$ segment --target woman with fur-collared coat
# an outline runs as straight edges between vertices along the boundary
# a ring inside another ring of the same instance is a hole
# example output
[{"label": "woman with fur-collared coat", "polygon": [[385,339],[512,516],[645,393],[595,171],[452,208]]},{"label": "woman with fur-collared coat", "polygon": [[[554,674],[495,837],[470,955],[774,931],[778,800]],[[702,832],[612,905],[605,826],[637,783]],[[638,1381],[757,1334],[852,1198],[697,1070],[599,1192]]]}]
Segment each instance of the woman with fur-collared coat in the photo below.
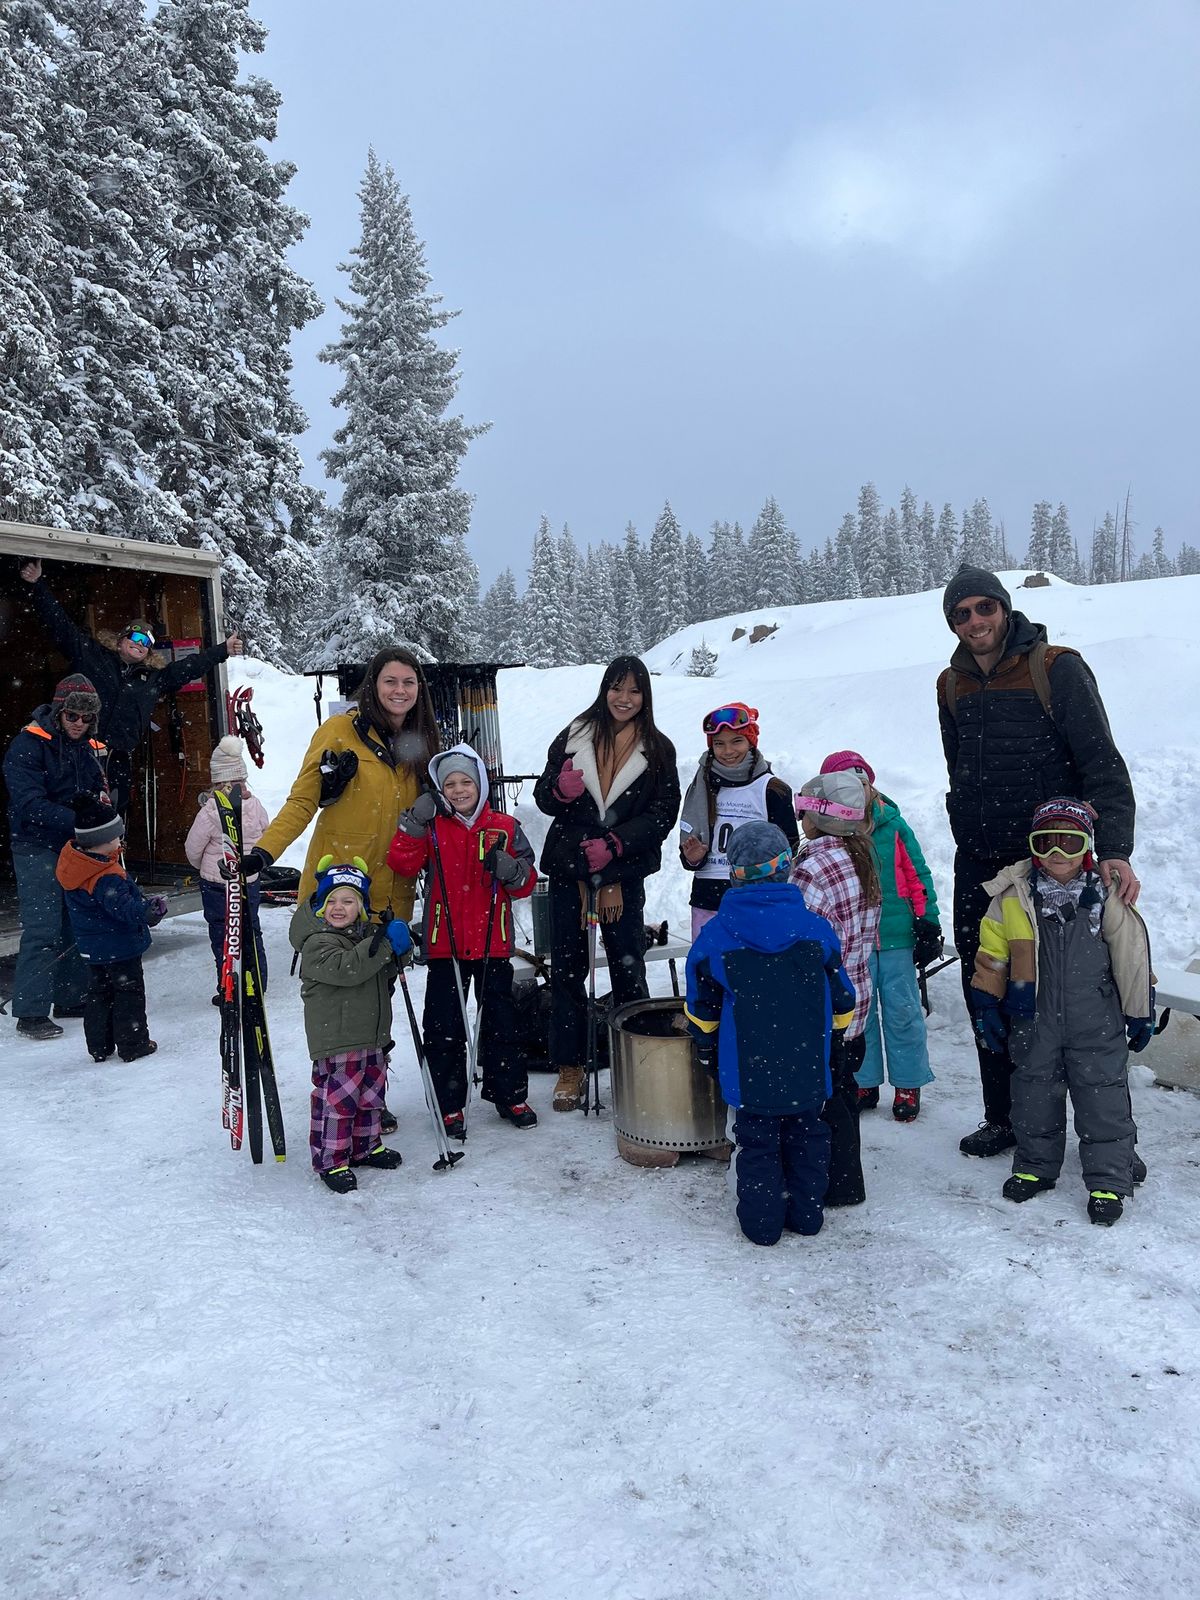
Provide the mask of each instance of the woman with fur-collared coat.
[{"label": "woman with fur-collared coat", "polygon": [[650,675],[640,658],[624,654],[607,667],[596,699],[549,747],[546,767],[535,788],[535,804],[553,819],[542,851],[541,870],[549,877],[552,951],[550,1041],[551,1059],[560,1071],[552,1104],[557,1111],[577,1110],[584,1084],[587,1022],[585,983],[588,968],[586,913],[590,888],[596,888],[599,927],[607,957],[614,1002],[619,1005],[646,995],[644,951],[644,879],[661,869],[661,845],[675,825],[681,800],[674,746],[654,725]]},{"label": "woman with fur-collared coat", "polygon": [[[430,696],[416,658],[404,648],[389,648],[378,652],[369,664],[359,690],[357,711],[332,715],[318,727],[284,805],[245,859],[249,873],[271,864],[316,819],[298,891],[298,903],[304,904],[316,888],[317,864],[326,855],[341,863],[361,856],[370,871],[370,910],[377,913],[387,909],[408,922],[413,910],[415,879],[398,877],[385,860],[401,813],[415,804],[429,759],[442,748]],[[335,759],[324,766],[337,768],[337,758],[352,753],[351,770],[336,797],[331,797],[328,781],[323,784],[322,757],[332,751]]]}]

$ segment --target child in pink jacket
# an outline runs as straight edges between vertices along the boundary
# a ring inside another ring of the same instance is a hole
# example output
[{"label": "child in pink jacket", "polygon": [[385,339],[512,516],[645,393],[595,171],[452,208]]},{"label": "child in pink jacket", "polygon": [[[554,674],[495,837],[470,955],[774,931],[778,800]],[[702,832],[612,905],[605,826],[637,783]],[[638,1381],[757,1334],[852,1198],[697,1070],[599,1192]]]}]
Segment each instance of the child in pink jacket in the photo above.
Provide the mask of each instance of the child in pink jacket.
[{"label": "child in pink jacket", "polygon": [[[189,863],[199,871],[202,903],[219,980],[223,958],[226,908],[226,887],[219,870],[223,855],[222,834],[216,804],[211,790],[200,795],[200,808],[184,843]],[[242,798],[242,854],[251,849],[266,830],[269,819],[263,804],[250,792],[241,739],[229,735],[221,739],[210,757],[210,776],[213,790],[220,789],[227,793],[239,788]],[[247,881],[248,914],[257,951],[262,985],[265,993],[267,978],[267,961],[259,922],[260,884],[256,875]]]}]

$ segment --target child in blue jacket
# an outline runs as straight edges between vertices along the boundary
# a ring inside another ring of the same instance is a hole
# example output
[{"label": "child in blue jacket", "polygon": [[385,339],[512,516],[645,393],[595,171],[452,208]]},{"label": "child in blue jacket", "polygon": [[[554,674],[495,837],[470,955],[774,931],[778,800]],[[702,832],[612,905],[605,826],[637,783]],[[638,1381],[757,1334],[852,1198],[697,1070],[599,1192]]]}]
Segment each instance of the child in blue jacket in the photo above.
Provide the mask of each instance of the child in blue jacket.
[{"label": "child in blue jacket", "polygon": [[115,1049],[122,1061],[129,1062],[154,1053],[158,1045],[149,1038],[141,957],[151,942],[149,929],[165,915],[166,901],[160,896],[146,897],[127,876],[119,860],[125,831],[123,820],[105,798],[81,792],[72,802],[75,818],[74,838],[62,846],[56,869],[80,956],[88,967],[90,983],[84,1005],[84,1032],[89,1051],[96,1062],[107,1060]]},{"label": "child in blue jacket", "polygon": [[774,1245],[785,1229],[813,1236],[821,1230],[829,1161],[830,1129],[821,1119],[822,1106],[832,1093],[830,1054],[833,1030],[847,1026],[856,996],[843,968],[838,940],[829,922],[807,910],[801,890],[787,881],[793,855],[785,834],[770,822],[751,822],[738,827],[729,839],[730,886],[714,918],[702,928],[688,956],[686,1016],[703,1064],[718,1075],[725,1102],[735,1109],[737,1213],[742,1232],[755,1244]]}]

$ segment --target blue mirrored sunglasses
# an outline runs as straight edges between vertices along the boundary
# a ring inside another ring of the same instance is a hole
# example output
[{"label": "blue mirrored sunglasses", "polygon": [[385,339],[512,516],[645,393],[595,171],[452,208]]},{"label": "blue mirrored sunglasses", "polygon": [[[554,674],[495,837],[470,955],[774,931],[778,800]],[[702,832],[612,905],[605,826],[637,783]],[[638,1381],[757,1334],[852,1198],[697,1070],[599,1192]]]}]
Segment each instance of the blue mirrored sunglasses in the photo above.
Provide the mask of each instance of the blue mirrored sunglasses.
[{"label": "blue mirrored sunglasses", "polygon": [[126,635],[130,642],[148,649],[153,647],[155,643],[153,636],[141,630],[134,630]]}]

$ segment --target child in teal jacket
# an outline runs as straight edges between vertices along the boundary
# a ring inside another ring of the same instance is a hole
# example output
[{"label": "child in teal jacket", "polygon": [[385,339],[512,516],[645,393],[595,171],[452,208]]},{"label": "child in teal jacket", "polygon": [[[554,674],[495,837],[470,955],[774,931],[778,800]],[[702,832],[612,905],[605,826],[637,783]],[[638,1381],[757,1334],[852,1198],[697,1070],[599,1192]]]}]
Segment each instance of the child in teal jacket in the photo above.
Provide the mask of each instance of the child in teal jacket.
[{"label": "child in teal jacket", "polygon": [[860,1111],[878,1106],[886,1053],[887,1076],[894,1089],[893,1116],[900,1122],[914,1121],[920,1110],[920,1089],[935,1078],[929,1065],[926,1026],[917,977],[916,964],[927,964],[941,952],[942,939],[935,888],[918,841],[894,802],[874,788],[874,771],[858,752],[844,751],[826,757],[821,773],[851,769],[867,784],[872,821],[871,841],[875,852],[883,897],[877,949],[871,959],[872,998],[865,1029],[866,1049],[862,1067],[856,1072]]}]

